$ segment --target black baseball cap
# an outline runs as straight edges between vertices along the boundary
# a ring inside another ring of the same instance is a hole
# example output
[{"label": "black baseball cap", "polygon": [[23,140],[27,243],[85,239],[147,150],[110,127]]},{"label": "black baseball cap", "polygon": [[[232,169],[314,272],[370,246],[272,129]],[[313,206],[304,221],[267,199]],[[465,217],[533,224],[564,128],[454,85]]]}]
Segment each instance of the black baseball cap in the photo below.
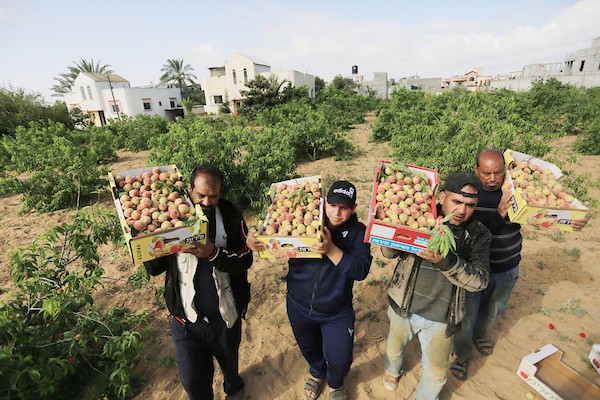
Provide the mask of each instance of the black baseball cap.
[{"label": "black baseball cap", "polygon": [[351,183],[345,180],[341,180],[333,183],[330,187],[327,196],[327,201],[329,204],[342,203],[352,207],[355,205],[357,192],[355,186]]},{"label": "black baseball cap", "polygon": [[[441,191],[453,192],[467,197],[477,198],[479,192],[482,188],[481,182],[475,175],[464,172],[457,172],[449,175],[447,178]],[[468,185],[473,186],[477,191],[475,194],[471,193],[463,192],[462,189]]]}]

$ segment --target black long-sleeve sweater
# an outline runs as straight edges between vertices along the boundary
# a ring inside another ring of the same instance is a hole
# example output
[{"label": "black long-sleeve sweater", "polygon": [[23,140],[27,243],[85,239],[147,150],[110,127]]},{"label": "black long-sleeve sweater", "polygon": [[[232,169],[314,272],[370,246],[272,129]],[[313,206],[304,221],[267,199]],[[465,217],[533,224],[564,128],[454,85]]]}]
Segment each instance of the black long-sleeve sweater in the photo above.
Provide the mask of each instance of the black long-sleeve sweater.
[{"label": "black long-sleeve sweater", "polygon": [[479,193],[479,201],[475,210],[474,218],[480,221],[489,229],[492,234],[492,238],[490,248],[490,268],[492,273],[504,272],[513,268],[519,264],[521,260],[522,238],[519,224],[512,223],[506,218],[502,218],[497,210],[498,205],[502,196],[502,190],[490,191],[481,190]]}]

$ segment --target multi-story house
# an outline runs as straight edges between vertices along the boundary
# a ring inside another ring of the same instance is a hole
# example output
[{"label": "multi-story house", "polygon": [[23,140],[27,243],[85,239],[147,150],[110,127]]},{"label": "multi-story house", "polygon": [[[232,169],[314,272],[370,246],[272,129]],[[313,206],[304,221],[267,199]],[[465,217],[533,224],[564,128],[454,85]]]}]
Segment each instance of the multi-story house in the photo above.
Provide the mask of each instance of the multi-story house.
[{"label": "multi-story house", "polygon": [[481,74],[481,68],[475,68],[462,75],[456,75],[452,77],[448,78],[443,78],[441,81],[441,90],[450,89],[457,86],[461,86],[465,88],[470,91],[488,90],[487,89],[489,86],[491,80],[491,76],[485,76]]},{"label": "multi-story house", "polygon": [[496,77],[491,83],[491,88],[494,89],[504,88],[512,90],[523,91],[529,90],[536,81],[554,78],[565,84],[570,84],[581,87],[593,87],[600,86],[600,37],[592,40],[591,47],[579,50],[575,52],[566,55],[563,62],[543,63],[525,65],[522,69],[523,70]]},{"label": "multi-story house", "polygon": [[210,75],[202,80],[202,88],[205,93],[206,104],[205,108],[205,112],[210,113],[218,113],[220,107],[224,102],[228,102],[230,110],[235,113],[243,103],[244,99],[240,91],[247,89],[246,83],[256,78],[259,74],[268,78],[272,75],[276,76],[281,83],[284,80],[294,87],[306,87],[311,98],[315,97],[315,76],[297,71],[291,70],[273,72],[268,64],[261,61],[244,55],[237,52],[222,66],[209,68]]},{"label": "multi-story house", "polygon": [[65,93],[64,99],[69,110],[78,108],[87,113],[91,121],[97,126],[106,125],[112,119],[119,119],[123,116],[134,116],[139,114],[152,115],[159,115],[171,121],[178,116],[183,116],[183,110],[179,105],[181,98],[179,88],[147,87],[131,87],[127,80],[116,74],[98,74],[81,72],[75,80],[70,93]]}]

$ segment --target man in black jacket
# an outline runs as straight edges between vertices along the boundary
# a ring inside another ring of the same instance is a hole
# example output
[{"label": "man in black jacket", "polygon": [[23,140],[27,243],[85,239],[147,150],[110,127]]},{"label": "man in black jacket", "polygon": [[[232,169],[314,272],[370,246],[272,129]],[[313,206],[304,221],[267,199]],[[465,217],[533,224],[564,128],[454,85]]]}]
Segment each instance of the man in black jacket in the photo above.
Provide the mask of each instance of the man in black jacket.
[{"label": "man in black jacket", "polygon": [[439,196],[438,214],[443,216],[454,215],[447,223],[455,237],[457,254],[451,252],[445,257],[431,249],[421,250],[416,254],[401,253],[397,250],[382,247],[383,255],[389,258],[400,257],[389,285],[388,294],[389,303],[388,314],[390,325],[384,364],[383,385],[387,391],[395,391],[403,373],[402,364],[406,347],[414,335],[418,335],[421,347],[422,374],[415,396],[416,400],[433,400],[439,398],[439,394],[446,381],[448,363],[452,342],[452,336],[458,329],[466,313],[465,291],[483,291],[489,282],[489,246],[492,235],[481,223],[471,218],[476,206],[481,185],[475,176],[462,172],[449,175]]},{"label": "man in black jacket", "polygon": [[221,197],[224,176],[216,167],[206,165],[195,168],[191,175],[188,191],[192,202],[201,206],[204,213],[209,218],[207,244],[198,244],[183,252],[146,262],[144,266],[151,275],[165,274],[165,298],[169,312],[173,315],[170,330],[175,346],[180,379],[191,400],[213,399],[212,385],[214,372],[213,357],[218,361],[224,377],[224,392],[230,396],[240,396],[244,383],[238,372],[238,360],[241,337],[241,318],[244,314],[250,298],[250,286],[247,280],[247,271],[252,263],[252,254],[246,245],[247,227],[239,210],[231,203]]}]

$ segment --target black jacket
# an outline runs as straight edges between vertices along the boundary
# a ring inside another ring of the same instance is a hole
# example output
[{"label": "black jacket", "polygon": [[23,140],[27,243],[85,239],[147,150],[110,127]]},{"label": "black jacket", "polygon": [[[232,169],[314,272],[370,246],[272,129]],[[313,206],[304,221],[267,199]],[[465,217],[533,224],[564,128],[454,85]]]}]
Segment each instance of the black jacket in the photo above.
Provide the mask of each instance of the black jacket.
[{"label": "black jacket", "polygon": [[[447,337],[452,335],[459,329],[460,324],[466,313],[465,291],[475,292],[484,290],[490,281],[489,252],[491,235],[488,229],[480,222],[472,218],[466,223],[464,231],[457,244],[457,254],[450,252],[439,269],[453,285],[453,289],[449,307],[446,331]],[[416,283],[417,275],[422,259],[415,254],[405,253],[390,248],[382,247],[382,253],[387,258],[400,257],[388,288],[388,293],[390,304],[396,313],[403,317],[407,317]]]},{"label": "black jacket", "polygon": [[[224,226],[227,237],[227,248],[218,248],[217,254],[209,260],[199,259],[199,263],[207,263],[219,270],[230,274],[230,282],[238,314],[242,315],[250,300],[250,285],[247,279],[247,271],[251,265],[253,260],[252,252],[246,247],[246,239],[248,230],[241,212],[231,203],[224,199],[220,199],[218,205],[223,217]],[[177,259],[176,255],[170,255],[143,263],[150,275],[156,276],[166,271],[165,280],[165,290],[164,294],[168,310],[175,317],[186,318],[181,301],[178,276]]]},{"label": "black jacket", "polygon": [[287,277],[288,299],[306,309],[308,313],[314,311],[321,314],[332,315],[352,306],[352,289],[354,281],[364,280],[369,272],[372,259],[370,252],[370,243],[364,243],[365,225],[358,221],[355,213],[348,221],[338,228],[330,228],[333,243],[344,252],[341,262],[336,266],[325,256],[321,258],[289,259],[289,271]]}]

